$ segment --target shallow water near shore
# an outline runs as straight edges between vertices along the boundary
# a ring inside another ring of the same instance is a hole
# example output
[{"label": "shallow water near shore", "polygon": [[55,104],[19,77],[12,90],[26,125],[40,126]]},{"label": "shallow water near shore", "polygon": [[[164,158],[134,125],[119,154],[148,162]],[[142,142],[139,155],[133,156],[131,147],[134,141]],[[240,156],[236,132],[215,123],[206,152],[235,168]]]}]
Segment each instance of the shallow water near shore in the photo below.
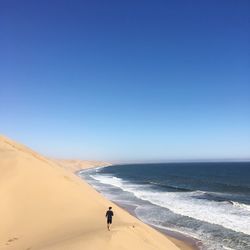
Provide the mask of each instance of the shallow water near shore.
[{"label": "shallow water near shore", "polygon": [[[198,240],[189,236],[187,236],[183,234],[169,230],[168,230],[165,228],[163,228],[157,227],[144,221],[142,222],[146,223],[157,230],[165,235],[169,238],[182,250],[197,250],[201,249],[198,247],[202,245],[201,241]],[[138,217],[136,218],[141,219],[136,215],[135,211],[136,207],[135,206],[119,203],[113,201],[114,203],[128,212],[133,216]]]},{"label": "shallow water near shore", "polygon": [[225,249],[246,250],[250,248],[250,162],[235,162],[233,163],[177,163],[155,164],[137,164],[110,166],[103,168],[96,168],[78,172],[79,176],[83,178],[96,189],[109,199],[124,207],[128,207],[133,208],[133,212],[138,218],[147,223],[163,230],[170,230],[199,240],[203,243],[198,248],[211,250],[218,249]]}]

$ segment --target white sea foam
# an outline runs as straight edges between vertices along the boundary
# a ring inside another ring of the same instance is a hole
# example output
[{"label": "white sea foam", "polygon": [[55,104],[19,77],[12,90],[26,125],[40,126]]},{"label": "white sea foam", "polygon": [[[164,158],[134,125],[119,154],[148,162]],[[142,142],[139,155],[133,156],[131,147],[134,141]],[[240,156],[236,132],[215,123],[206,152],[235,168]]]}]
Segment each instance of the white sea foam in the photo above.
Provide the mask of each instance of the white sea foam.
[{"label": "white sea foam", "polygon": [[110,175],[99,175],[98,174],[90,176],[101,183],[111,185],[120,188],[125,191],[133,193],[137,198],[151,202],[151,203],[168,209],[175,213],[210,223],[219,225],[232,230],[250,235],[250,206],[235,202],[219,202],[211,200],[199,199],[198,198],[202,193],[202,191],[186,192],[156,192],[149,188],[150,186],[132,184],[114,176]]},{"label": "white sea foam", "polygon": [[243,204],[238,202],[232,201],[231,202],[232,204],[237,207],[243,209],[248,210],[250,213],[250,205]]},{"label": "white sea foam", "polygon": [[117,187],[121,188],[123,187],[122,180],[119,178],[112,176],[108,175],[102,176],[103,175],[99,175],[95,174],[97,175],[90,175],[90,177],[100,182],[100,183],[112,185]]}]

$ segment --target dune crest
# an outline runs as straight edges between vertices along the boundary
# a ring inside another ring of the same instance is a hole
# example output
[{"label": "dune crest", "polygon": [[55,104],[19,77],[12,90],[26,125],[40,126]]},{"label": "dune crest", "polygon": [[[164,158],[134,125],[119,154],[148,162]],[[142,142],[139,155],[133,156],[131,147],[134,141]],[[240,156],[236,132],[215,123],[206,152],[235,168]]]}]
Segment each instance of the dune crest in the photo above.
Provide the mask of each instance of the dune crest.
[{"label": "dune crest", "polygon": [[64,160],[56,159],[52,161],[56,162],[55,163],[68,170],[69,170],[74,173],[75,172],[80,170],[85,169],[92,167],[96,167],[107,166],[111,165],[111,163],[99,161],[87,160]]},{"label": "dune crest", "polygon": [[[39,250],[44,249],[57,250],[91,250],[112,249],[110,250],[127,249],[145,250],[154,249],[178,249],[171,241],[161,234],[138,220],[120,208],[108,201],[97,192],[75,175],[61,167],[54,162],[42,156],[28,148],[9,139],[0,135],[0,195],[1,199],[0,212],[1,227],[0,228],[0,250]],[[106,229],[104,214],[107,208],[110,204],[113,206],[115,213],[114,225],[110,233]]]}]

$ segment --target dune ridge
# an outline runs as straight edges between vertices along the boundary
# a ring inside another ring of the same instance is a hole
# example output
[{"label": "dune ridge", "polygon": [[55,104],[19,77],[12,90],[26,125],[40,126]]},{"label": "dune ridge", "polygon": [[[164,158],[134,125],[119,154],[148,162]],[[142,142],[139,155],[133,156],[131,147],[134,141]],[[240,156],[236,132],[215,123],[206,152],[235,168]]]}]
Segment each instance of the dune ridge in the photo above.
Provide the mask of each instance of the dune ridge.
[{"label": "dune ridge", "polygon": [[[107,200],[79,178],[69,171],[66,170],[51,160],[44,157],[28,148],[9,139],[0,135],[0,195],[1,199],[0,210],[0,218],[1,222],[0,233],[0,250],[103,250],[101,249],[120,250],[133,249],[140,250],[149,250],[164,249],[175,250],[179,249],[176,245],[163,235],[135,218],[119,207]],[[109,205],[113,206],[115,213],[114,223],[111,232],[106,230],[104,214]]]},{"label": "dune ridge", "polygon": [[73,173],[74,173],[80,170],[90,168],[97,167],[113,165],[111,163],[107,162],[100,161],[86,160],[68,160],[56,159],[52,159],[54,162],[67,170],[69,170]]}]

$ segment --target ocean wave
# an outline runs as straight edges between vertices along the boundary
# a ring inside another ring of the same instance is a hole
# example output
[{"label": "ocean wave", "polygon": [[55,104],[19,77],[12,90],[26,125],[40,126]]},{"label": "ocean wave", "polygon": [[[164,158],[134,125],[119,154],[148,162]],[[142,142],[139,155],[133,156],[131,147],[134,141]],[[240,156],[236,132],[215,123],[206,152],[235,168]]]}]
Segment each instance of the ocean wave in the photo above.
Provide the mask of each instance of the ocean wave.
[{"label": "ocean wave", "polygon": [[229,201],[233,204],[233,206],[243,209],[248,210],[250,213],[250,205],[245,204],[233,201]]},{"label": "ocean wave", "polygon": [[[176,213],[181,215],[190,217],[213,224],[216,224],[235,231],[244,233],[250,235],[250,230],[249,226],[250,222],[250,215],[249,211],[244,208],[234,207],[229,203],[222,203],[213,201],[205,200],[201,201],[193,198],[190,194],[184,193],[156,193],[149,191],[135,191],[134,194],[142,199],[147,200],[156,205],[167,208]],[[193,192],[192,196],[193,195],[197,192]]]},{"label": "ocean wave", "polygon": [[157,182],[149,181],[148,184],[150,184],[154,185],[158,187],[161,187],[175,191],[188,191],[186,192],[190,191],[193,191],[193,189],[186,188],[175,186],[177,185],[169,185]]},{"label": "ocean wave", "polygon": [[107,184],[122,188],[123,186],[122,179],[109,175],[99,175],[95,174],[97,175],[90,175],[90,177],[100,182],[100,183]]},{"label": "ocean wave", "polygon": [[208,194],[207,192],[196,190],[198,191],[184,192],[157,192],[152,189],[150,185],[140,185],[125,181],[120,178],[110,175],[104,175],[96,174],[90,176],[101,183],[114,186],[131,193],[138,198],[149,202],[158,206],[166,208],[177,214],[190,217],[198,220],[207,222],[212,224],[216,224],[228,229],[250,235],[250,215],[249,206],[241,203],[225,201],[226,202],[219,202],[215,200],[203,199],[196,198]]}]

